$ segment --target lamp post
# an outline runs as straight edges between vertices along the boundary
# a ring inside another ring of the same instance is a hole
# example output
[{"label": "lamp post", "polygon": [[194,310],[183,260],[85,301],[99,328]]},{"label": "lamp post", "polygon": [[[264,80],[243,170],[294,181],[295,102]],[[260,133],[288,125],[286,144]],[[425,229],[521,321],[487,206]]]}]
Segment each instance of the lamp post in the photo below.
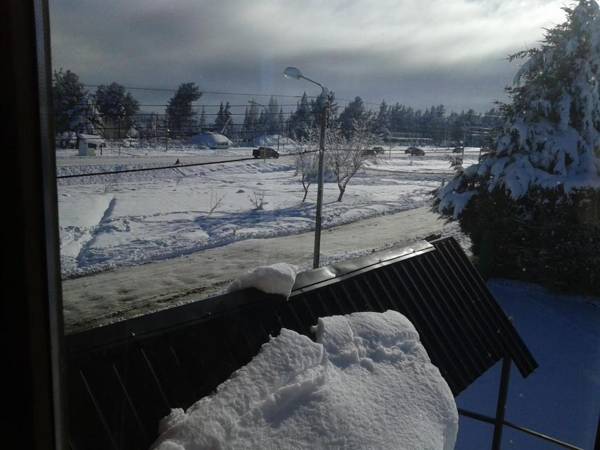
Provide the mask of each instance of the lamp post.
[{"label": "lamp post", "polygon": [[313,268],[318,268],[320,264],[320,246],[322,222],[323,185],[324,171],[324,166],[325,136],[329,101],[327,88],[321,84],[303,75],[299,69],[295,67],[287,67],[284,72],[285,77],[299,80],[303,79],[321,87],[321,94],[325,101],[323,109],[321,113],[320,134],[318,162],[318,182],[317,199],[315,223],[315,233],[313,259]]}]

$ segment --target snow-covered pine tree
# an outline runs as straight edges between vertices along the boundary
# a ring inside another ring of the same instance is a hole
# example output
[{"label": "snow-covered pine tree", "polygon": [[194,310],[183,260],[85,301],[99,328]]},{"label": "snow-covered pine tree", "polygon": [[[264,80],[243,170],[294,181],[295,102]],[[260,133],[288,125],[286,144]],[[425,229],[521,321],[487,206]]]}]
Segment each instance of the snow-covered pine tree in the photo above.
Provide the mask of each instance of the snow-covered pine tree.
[{"label": "snow-covered pine tree", "polygon": [[460,220],[461,227],[472,239],[474,255],[478,256],[482,268],[490,274],[518,276],[565,288],[600,293],[600,99],[599,90],[600,64],[600,9],[595,0],[580,0],[574,8],[565,8],[567,21],[547,31],[541,47],[521,52],[510,58],[526,60],[515,77],[513,87],[507,89],[512,102],[502,107],[506,122],[498,135],[492,150],[479,163],[469,167],[436,193],[435,208],[443,214]]},{"label": "snow-covered pine tree", "polygon": [[64,72],[60,69],[54,72],[52,82],[52,87],[54,114],[54,126],[57,134],[68,132],[72,132],[85,131],[91,108],[89,101],[88,94],[84,86],[80,81],[78,75],[68,70]]},{"label": "snow-covered pine tree", "polygon": [[198,100],[202,95],[198,87],[194,82],[180,84],[176,92],[169,101],[166,111],[171,130],[174,135],[180,136],[188,136],[193,133],[194,121],[196,114],[192,107],[192,103]]}]

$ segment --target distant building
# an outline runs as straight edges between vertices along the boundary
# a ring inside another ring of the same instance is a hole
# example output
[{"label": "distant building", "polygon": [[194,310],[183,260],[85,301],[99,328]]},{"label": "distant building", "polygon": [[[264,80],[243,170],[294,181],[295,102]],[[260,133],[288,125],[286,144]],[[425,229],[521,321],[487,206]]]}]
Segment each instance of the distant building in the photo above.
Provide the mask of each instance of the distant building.
[{"label": "distant building", "polygon": [[257,137],[253,139],[253,145],[258,147],[262,146],[267,147],[291,146],[295,146],[298,144],[293,140],[280,134],[273,134],[269,135],[265,134]]},{"label": "distant building", "polygon": [[102,149],[107,145],[102,137],[98,135],[86,134],[78,134],[79,142],[79,156],[96,156],[96,151],[99,150],[102,155]]},{"label": "distant building", "polygon": [[434,141],[431,137],[424,137],[419,134],[415,133],[390,133],[384,137],[384,141],[388,143],[392,143],[405,146],[412,145],[433,145]]},{"label": "distant building", "polygon": [[207,131],[196,135],[192,136],[191,140],[191,144],[194,145],[205,147],[212,149],[227,149],[233,144],[231,140],[225,136],[221,134],[214,132]]}]

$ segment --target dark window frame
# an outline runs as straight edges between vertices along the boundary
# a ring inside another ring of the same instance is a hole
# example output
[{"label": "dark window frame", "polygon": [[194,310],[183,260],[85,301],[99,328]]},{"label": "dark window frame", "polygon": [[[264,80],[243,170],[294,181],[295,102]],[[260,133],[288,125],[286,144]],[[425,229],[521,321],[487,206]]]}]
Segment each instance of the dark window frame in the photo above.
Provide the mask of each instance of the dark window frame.
[{"label": "dark window frame", "polygon": [[51,68],[48,7],[47,0],[9,0],[2,5],[3,12],[0,16],[0,25],[8,67],[4,72],[8,87],[2,98],[8,122],[3,131],[4,148],[3,163],[8,168],[2,176],[11,195],[7,196],[6,207],[11,213],[10,220],[6,220],[3,235],[2,305],[1,326],[5,343],[4,362],[8,379],[4,384],[12,398],[10,415],[2,420],[8,442],[5,448],[67,449],[65,434],[65,403],[63,399],[64,383],[62,307],[59,250],[58,215],[54,142],[51,121]]}]

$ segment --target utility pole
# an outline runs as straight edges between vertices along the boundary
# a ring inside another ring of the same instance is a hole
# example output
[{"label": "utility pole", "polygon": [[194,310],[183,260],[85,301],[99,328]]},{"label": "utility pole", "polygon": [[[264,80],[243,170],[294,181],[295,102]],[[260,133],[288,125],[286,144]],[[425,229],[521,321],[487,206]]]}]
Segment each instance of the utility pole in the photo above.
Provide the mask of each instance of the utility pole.
[{"label": "utility pole", "polygon": [[315,231],[313,261],[313,268],[318,268],[320,264],[320,246],[322,223],[323,184],[324,180],[324,163],[325,141],[325,136],[328,116],[329,102],[328,95],[325,95],[325,102],[321,116],[321,120],[319,146],[318,175],[317,203],[316,208]]},{"label": "utility pole", "polygon": [[329,105],[329,93],[327,88],[322,84],[303,75],[301,71],[295,67],[287,67],[284,72],[284,77],[298,80],[303,79],[321,88],[321,96],[324,101],[321,117],[321,121],[319,145],[318,174],[318,182],[317,199],[315,223],[315,233],[313,259],[313,268],[318,268],[320,263],[320,243],[322,223],[322,215],[324,164],[325,138]]},{"label": "utility pole", "polygon": [[165,152],[169,151],[168,150],[169,134],[170,131],[169,128],[169,122],[167,121],[166,127],[165,144]]}]

